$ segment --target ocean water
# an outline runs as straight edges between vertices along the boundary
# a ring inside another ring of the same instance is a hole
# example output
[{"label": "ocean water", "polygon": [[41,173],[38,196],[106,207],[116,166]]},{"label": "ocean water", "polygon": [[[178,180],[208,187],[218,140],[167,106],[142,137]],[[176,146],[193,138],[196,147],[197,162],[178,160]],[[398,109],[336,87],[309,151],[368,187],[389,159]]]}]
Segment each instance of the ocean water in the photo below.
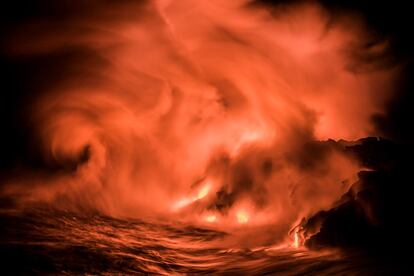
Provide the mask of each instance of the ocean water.
[{"label": "ocean water", "polygon": [[351,256],[336,251],[324,252],[309,251],[305,248],[297,249],[290,247],[263,246],[258,248],[226,247],[221,240],[231,237],[231,233],[180,224],[142,221],[134,219],[118,219],[96,214],[80,215],[76,213],[38,209],[21,211],[2,211],[0,217],[1,227],[0,248],[2,264],[0,269],[1,275],[374,275],[387,274],[379,265],[368,258]]}]

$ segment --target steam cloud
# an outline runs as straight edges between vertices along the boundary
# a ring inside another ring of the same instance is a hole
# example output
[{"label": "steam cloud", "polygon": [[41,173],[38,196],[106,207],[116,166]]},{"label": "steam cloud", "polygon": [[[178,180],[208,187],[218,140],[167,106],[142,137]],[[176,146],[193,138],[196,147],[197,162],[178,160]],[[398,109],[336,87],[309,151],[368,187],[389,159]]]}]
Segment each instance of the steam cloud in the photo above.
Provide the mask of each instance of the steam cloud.
[{"label": "steam cloud", "polygon": [[[43,91],[29,106],[36,151],[48,166],[54,168],[53,173],[28,171],[7,181],[2,193],[16,197],[21,204],[42,201],[67,208],[92,208],[111,215],[143,216],[149,214],[173,215],[179,213],[198,221],[206,214],[214,214],[222,220],[219,225],[228,227],[241,209],[248,216],[249,222],[256,225],[277,224],[285,232],[302,218],[330,206],[349,188],[360,166],[334,148],[316,141],[328,139],[355,139],[376,133],[370,122],[373,114],[381,113],[387,101],[396,70],[381,66],[387,43],[370,36],[359,17],[347,15],[333,19],[327,11],[315,4],[300,4],[280,9],[271,9],[245,1],[183,1],[152,1],[90,2],[87,7],[73,7],[64,17],[35,20],[15,30],[6,47],[8,56],[19,58],[30,57],[63,56],[61,64],[56,67],[62,74],[53,81],[42,75]],[[173,207],[183,198],[195,198],[183,208]]]}]

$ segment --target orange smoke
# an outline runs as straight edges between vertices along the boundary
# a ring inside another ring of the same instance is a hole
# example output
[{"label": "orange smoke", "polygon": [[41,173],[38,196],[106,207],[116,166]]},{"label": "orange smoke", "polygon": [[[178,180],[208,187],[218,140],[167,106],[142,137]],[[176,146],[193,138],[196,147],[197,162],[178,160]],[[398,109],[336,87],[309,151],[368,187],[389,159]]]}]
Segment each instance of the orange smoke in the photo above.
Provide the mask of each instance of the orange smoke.
[{"label": "orange smoke", "polygon": [[346,16],[334,21],[324,9],[316,5],[296,5],[279,12],[261,7],[248,5],[248,1],[182,1],[152,1],[104,6],[94,15],[80,15],[63,22],[36,22],[17,33],[9,48],[9,55],[36,55],[56,52],[66,48],[86,48],[99,57],[100,62],[84,59],[75,64],[68,62],[68,71],[60,83],[51,87],[31,106],[33,122],[44,159],[53,164],[62,164],[67,160],[75,160],[78,165],[74,171],[42,176],[27,177],[9,184],[6,193],[21,195],[23,202],[42,200],[65,206],[82,205],[113,215],[141,216],[145,214],[161,214],[180,213],[181,218],[198,219],[221,226],[236,224],[278,224],[285,233],[300,218],[328,207],[348,189],[358,168],[357,164],[333,149],[308,150],[308,145],[320,139],[354,139],[375,133],[370,122],[371,115],[382,112],[394,75],[392,70],[378,69],[358,59],[361,55],[377,56],[386,49],[386,42],[367,47],[370,39],[360,19]]}]

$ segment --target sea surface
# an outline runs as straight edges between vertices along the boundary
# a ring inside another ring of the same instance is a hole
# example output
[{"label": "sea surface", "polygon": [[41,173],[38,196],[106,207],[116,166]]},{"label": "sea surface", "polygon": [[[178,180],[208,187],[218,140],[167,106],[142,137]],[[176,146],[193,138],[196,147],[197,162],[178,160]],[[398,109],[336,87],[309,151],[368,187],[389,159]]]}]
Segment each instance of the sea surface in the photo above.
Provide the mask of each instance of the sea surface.
[{"label": "sea surface", "polygon": [[375,275],[388,274],[383,268],[369,258],[351,256],[334,251],[324,252],[311,251],[304,248],[298,249],[290,247],[263,246],[256,248],[228,247],[219,242],[233,234],[224,232],[181,224],[142,221],[134,219],[118,219],[97,214],[86,214],[40,209],[29,210],[3,210],[0,215],[0,248],[1,260],[0,275],[366,275]]}]

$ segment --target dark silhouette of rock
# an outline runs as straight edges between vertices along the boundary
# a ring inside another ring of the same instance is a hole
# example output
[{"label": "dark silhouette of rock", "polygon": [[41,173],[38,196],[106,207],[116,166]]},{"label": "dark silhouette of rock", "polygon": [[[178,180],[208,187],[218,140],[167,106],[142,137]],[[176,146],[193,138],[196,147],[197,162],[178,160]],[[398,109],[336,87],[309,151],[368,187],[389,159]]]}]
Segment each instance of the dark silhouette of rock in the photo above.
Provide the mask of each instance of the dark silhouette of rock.
[{"label": "dark silhouette of rock", "polygon": [[[327,247],[356,248],[378,252],[402,252],[401,249],[409,247],[411,240],[410,227],[412,200],[411,187],[413,183],[412,178],[412,150],[410,146],[398,144],[382,138],[368,137],[355,142],[339,141],[335,143],[348,154],[358,159],[366,170],[360,171],[358,175],[358,181],[354,183],[348,192],[328,211],[322,211],[309,218],[305,219],[301,226],[303,236],[307,239],[305,244],[308,248],[315,249]],[[315,230],[316,225],[320,227],[319,231]]]}]

